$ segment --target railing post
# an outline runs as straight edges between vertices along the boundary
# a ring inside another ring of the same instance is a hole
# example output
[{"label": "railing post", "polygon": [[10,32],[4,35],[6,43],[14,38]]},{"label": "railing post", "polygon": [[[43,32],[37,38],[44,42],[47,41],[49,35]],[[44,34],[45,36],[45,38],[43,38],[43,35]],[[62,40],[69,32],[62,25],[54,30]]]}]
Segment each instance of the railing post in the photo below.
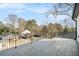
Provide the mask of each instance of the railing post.
[{"label": "railing post", "polygon": [[17,48],[17,43],[16,34],[14,39],[15,41],[15,48]]}]

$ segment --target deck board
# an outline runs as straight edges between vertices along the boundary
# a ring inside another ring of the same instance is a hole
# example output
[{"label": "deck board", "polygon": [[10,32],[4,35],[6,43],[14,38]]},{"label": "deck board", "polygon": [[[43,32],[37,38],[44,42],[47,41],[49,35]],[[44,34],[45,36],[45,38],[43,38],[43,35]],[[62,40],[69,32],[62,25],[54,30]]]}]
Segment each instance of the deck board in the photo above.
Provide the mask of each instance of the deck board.
[{"label": "deck board", "polygon": [[51,39],[42,39],[38,41],[34,42],[31,44],[26,44],[16,47],[18,48],[13,48],[6,50],[1,53],[0,54],[2,56],[78,56],[79,55],[78,50],[79,52],[78,47],[79,46],[77,42],[75,42],[77,41],[72,39],[58,38],[55,38]]}]

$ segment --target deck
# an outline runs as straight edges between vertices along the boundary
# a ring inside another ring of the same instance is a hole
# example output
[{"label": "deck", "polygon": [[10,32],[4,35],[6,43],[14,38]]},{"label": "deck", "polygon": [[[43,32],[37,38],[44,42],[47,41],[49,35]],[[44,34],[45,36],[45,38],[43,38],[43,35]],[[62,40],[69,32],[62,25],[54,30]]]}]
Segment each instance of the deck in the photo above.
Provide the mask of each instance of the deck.
[{"label": "deck", "polygon": [[23,45],[16,47],[18,48],[13,48],[6,50],[0,52],[0,56],[78,56],[79,54],[79,47],[78,49],[79,44],[75,41],[77,40],[70,39],[60,38],[55,37],[57,38],[49,39],[42,39],[38,41],[36,41],[32,43],[24,44]]}]

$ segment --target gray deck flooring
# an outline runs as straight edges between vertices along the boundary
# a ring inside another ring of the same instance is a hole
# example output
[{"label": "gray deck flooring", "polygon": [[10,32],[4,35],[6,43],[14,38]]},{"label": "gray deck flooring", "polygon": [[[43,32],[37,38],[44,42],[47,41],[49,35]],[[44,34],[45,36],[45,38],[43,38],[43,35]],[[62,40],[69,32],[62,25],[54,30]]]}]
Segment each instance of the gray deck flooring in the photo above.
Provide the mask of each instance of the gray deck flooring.
[{"label": "gray deck flooring", "polygon": [[78,52],[79,52],[78,48],[78,44],[75,40],[71,39],[59,38],[54,38],[52,39],[42,39],[38,41],[31,43],[33,44],[28,43],[30,44],[26,44],[16,47],[18,48],[13,48],[0,52],[0,55],[3,56],[78,56],[79,55]]}]

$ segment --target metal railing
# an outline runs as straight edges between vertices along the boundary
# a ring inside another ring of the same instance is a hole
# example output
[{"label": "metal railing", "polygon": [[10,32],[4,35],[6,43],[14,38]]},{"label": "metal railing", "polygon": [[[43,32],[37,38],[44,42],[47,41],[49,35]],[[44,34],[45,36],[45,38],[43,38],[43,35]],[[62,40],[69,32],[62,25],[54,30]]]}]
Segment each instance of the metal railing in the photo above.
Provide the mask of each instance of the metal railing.
[{"label": "metal railing", "polygon": [[3,40],[2,41],[0,44],[0,51],[1,51],[14,47],[16,48],[17,46],[17,40],[14,36],[14,38],[11,38]]}]

